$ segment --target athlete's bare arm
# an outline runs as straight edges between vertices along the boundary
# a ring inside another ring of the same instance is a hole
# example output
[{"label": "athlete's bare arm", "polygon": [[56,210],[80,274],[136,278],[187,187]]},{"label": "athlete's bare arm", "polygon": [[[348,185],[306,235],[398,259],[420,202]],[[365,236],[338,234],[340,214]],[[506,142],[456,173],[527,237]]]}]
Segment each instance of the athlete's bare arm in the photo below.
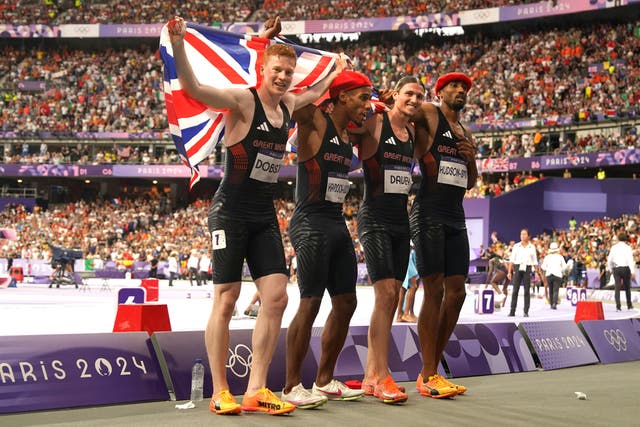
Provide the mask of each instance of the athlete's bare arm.
[{"label": "athlete's bare arm", "polygon": [[299,162],[303,162],[313,157],[319,150],[322,143],[322,139],[327,126],[326,119],[319,108],[312,104],[307,105],[307,106],[295,111],[292,118],[298,123],[298,137],[297,156]]},{"label": "athlete's bare arm", "polygon": [[413,120],[415,127],[415,139],[414,158],[420,158],[423,156],[429,151],[434,140],[435,134],[438,124],[438,114],[436,105],[430,102],[423,102],[420,108],[413,118]]},{"label": "athlete's bare arm", "polygon": [[[382,114],[374,114],[366,120],[362,126],[353,132],[359,141],[359,157],[362,159],[367,159],[374,155],[377,151],[380,137],[383,119]],[[352,130],[349,130],[351,135]]]},{"label": "athlete's bare arm", "polygon": [[240,109],[250,110],[247,106],[247,101],[253,97],[246,89],[223,89],[201,84],[196,77],[187,59],[184,44],[184,37],[186,33],[186,24],[183,18],[177,17],[168,23],[168,28],[174,56],[178,77],[183,89],[193,98],[215,109],[242,110]]}]

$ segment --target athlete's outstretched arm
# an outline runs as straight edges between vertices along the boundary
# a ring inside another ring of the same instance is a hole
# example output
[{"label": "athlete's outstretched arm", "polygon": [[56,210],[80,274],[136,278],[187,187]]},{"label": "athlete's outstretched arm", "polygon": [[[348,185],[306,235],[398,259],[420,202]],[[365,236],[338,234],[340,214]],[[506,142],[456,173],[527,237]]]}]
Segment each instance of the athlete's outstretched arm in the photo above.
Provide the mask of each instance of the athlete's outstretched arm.
[{"label": "athlete's outstretched arm", "polygon": [[182,17],[176,17],[168,23],[168,28],[175,62],[179,80],[182,87],[191,97],[215,109],[227,109],[236,110],[240,109],[242,96],[245,91],[242,89],[221,89],[210,86],[200,84],[193,71],[187,59],[184,44],[184,37],[186,33],[186,24]]}]

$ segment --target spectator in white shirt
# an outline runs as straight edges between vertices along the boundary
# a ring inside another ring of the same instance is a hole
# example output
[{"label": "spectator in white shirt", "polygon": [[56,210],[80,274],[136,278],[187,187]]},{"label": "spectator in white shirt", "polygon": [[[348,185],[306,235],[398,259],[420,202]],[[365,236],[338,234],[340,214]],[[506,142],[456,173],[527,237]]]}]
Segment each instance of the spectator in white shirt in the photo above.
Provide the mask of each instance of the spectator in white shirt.
[{"label": "spectator in white shirt", "polygon": [[[510,281],[513,277],[513,285],[511,305],[511,309],[509,315],[511,317],[515,316],[518,298],[519,289],[521,285],[524,285],[524,317],[529,317],[531,276],[533,268],[537,270],[540,277],[544,277],[539,270],[536,248],[530,241],[530,237],[528,229],[522,229],[520,234],[521,242],[514,245],[509,261],[508,272],[507,276]],[[515,276],[513,273],[515,267]]]},{"label": "spectator in white shirt", "polygon": [[211,279],[210,269],[211,265],[211,260],[206,250],[202,249],[200,258],[199,267],[199,272],[201,284],[206,286],[209,279]]},{"label": "spectator in white shirt", "polygon": [[627,244],[628,238],[627,233],[623,231],[618,234],[618,242],[611,247],[609,254],[607,263],[609,269],[613,275],[615,283],[615,299],[617,311],[621,311],[620,290],[624,287],[628,310],[633,308],[631,297],[631,282],[635,277],[634,273],[635,265],[632,248]]},{"label": "spectator in white shirt", "polygon": [[200,277],[198,267],[200,258],[199,257],[199,252],[194,248],[191,252],[187,262],[187,266],[189,274],[189,281],[191,286],[193,286],[193,281],[195,278],[197,286],[201,286]]},{"label": "spectator in white shirt", "polygon": [[173,286],[173,280],[177,278],[178,276],[179,269],[179,265],[177,257],[178,256],[177,252],[173,251],[172,251],[168,259],[169,286]]},{"label": "spectator in white shirt", "polygon": [[549,302],[551,309],[556,310],[558,299],[559,289],[562,285],[564,274],[567,268],[567,264],[563,256],[559,252],[559,245],[555,242],[551,242],[548,252],[543,261],[541,268],[545,273],[548,286],[548,292]]}]

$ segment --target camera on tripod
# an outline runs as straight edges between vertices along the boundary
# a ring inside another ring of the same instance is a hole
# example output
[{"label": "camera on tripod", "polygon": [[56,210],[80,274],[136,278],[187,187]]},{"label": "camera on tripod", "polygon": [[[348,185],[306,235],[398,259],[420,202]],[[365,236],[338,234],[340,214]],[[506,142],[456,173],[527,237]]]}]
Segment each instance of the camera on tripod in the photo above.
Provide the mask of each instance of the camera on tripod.
[{"label": "camera on tripod", "polygon": [[78,282],[73,275],[74,267],[74,260],[83,258],[83,253],[81,250],[77,250],[60,247],[47,243],[51,249],[53,271],[51,284],[49,285],[50,289],[54,284],[58,289],[62,283],[62,285],[68,284],[78,286]]},{"label": "camera on tripod", "polygon": [[63,267],[69,264],[73,265],[73,262],[77,259],[83,259],[83,252],[80,250],[67,249],[50,245],[52,252],[52,263],[63,266]]}]

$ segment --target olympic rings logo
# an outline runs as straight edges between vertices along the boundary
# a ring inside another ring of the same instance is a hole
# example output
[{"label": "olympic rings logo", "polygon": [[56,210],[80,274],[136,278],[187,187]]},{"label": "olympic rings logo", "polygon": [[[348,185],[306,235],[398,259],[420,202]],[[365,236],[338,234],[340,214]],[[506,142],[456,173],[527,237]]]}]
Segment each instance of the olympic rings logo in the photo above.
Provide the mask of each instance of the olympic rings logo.
[{"label": "olympic rings logo", "polygon": [[627,351],[627,340],[623,332],[619,329],[605,329],[603,332],[605,338],[614,349],[618,352]]},{"label": "olympic rings logo", "polygon": [[83,25],[79,25],[74,27],[74,31],[76,34],[80,34],[83,35],[88,33],[89,31],[89,27]]},{"label": "olympic rings logo", "polygon": [[252,360],[252,350],[247,346],[243,344],[237,344],[233,350],[229,347],[229,353],[230,353],[226,367],[230,369],[237,377],[242,378],[246,377],[250,371]]}]

